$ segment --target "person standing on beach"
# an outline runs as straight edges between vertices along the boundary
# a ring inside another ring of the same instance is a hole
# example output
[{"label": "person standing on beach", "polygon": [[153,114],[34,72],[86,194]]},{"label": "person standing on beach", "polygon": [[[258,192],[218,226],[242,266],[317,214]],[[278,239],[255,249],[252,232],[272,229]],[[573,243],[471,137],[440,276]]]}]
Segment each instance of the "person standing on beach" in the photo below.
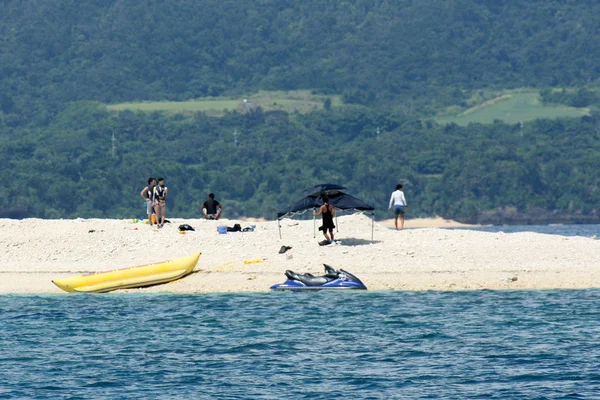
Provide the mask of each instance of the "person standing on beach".
[{"label": "person standing on beach", "polygon": [[318,230],[322,230],[324,235],[327,242],[332,243],[334,240],[334,235],[333,230],[335,227],[333,220],[333,218],[335,215],[335,208],[329,204],[329,199],[327,195],[323,195],[322,198],[323,205],[319,209],[318,211],[313,213],[314,216],[322,216],[323,225]]},{"label": "person standing on beach", "polygon": [[166,198],[168,190],[164,183],[164,178],[158,178],[157,184],[154,188],[154,196],[156,203],[156,215],[158,228],[162,228],[164,226],[166,214]]},{"label": "person standing on beach", "polygon": [[156,179],[151,176],[148,180],[148,185],[142,190],[140,194],[146,203],[146,209],[148,216],[148,221],[152,227],[152,216],[155,212],[154,207],[154,188],[156,184]]},{"label": "person standing on beach", "polygon": [[[403,186],[402,184],[398,184],[395,191],[391,195],[389,206],[388,210],[394,209],[395,224],[396,230],[402,230],[404,226],[404,217],[405,211],[408,206],[403,192],[402,190]],[[399,217],[401,222],[400,229],[398,229],[398,221]]]},{"label": "person standing on beach", "polygon": [[205,219],[218,220],[221,216],[223,210],[223,206],[215,199],[215,195],[211,192],[208,196],[208,200],[203,203],[202,211]]}]

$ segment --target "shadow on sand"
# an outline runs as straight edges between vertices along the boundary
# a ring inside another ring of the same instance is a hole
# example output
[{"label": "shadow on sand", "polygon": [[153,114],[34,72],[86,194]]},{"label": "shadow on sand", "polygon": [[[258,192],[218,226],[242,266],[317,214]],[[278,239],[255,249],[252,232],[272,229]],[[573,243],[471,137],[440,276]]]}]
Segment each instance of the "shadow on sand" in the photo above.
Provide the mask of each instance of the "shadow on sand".
[{"label": "shadow on sand", "polygon": [[373,241],[364,239],[352,238],[343,238],[345,239],[340,239],[335,241],[339,241],[341,245],[346,246],[359,246],[380,243],[380,241],[376,240]]}]

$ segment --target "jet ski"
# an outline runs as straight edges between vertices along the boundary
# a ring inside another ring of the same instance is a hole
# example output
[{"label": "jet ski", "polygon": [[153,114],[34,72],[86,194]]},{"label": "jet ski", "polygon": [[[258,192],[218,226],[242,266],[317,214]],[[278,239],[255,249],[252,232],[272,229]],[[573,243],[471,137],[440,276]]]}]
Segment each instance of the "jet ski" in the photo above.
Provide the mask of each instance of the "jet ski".
[{"label": "jet ski", "polygon": [[285,274],[287,278],[285,282],[273,285],[269,288],[272,290],[295,290],[293,291],[306,290],[366,290],[367,288],[361,281],[361,280],[352,274],[342,269],[337,270],[328,265],[324,264],[326,274],[322,276],[314,276],[310,273],[298,274],[290,270],[286,270]]}]

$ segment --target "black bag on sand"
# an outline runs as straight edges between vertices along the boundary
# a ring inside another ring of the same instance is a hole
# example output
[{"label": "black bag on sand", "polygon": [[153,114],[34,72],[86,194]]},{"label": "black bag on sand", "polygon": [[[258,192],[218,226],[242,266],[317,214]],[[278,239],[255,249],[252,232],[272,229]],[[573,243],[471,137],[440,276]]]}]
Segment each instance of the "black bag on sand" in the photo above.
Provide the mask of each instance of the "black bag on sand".
[{"label": "black bag on sand", "polygon": [[240,224],[235,224],[233,228],[229,227],[227,227],[227,232],[240,232],[242,229]]},{"label": "black bag on sand", "polygon": [[191,226],[188,224],[183,224],[178,227],[179,231],[195,231],[195,229]]},{"label": "black bag on sand", "polygon": [[284,245],[283,247],[282,245],[279,251],[279,254],[283,254],[292,248],[293,247],[287,246]]}]

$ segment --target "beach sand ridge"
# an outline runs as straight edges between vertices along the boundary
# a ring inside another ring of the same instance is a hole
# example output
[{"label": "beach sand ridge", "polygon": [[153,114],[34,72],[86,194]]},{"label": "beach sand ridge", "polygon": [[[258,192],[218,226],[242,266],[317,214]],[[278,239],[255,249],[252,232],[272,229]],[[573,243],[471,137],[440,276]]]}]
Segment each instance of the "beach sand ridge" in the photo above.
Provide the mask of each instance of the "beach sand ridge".
[{"label": "beach sand ridge", "polygon": [[[128,220],[79,219],[73,220],[0,220],[0,293],[62,293],[51,280],[85,273],[106,271],[172,259],[198,252],[203,253],[196,268],[201,271],[184,279],[164,285],[129,291],[142,292],[177,292],[186,293],[267,291],[272,284],[284,281],[284,270],[322,274],[324,262],[336,268],[343,268],[358,276],[370,290],[451,290],[585,288],[600,287],[600,241],[584,237],[568,237],[527,232],[506,234],[477,231],[430,228],[411,228],[411,221],[407,219],[405,231],[396,231],[378,223],[374,226],[374,241],[371,243],[371,220],[363,215],[338,217],[337,246],[318,246],[322,236],[319,231],[314,238],[314,220],[283,220],[280,240],[277,221],[255,222],[222,220],[214,221],[187,219],[174,219],[162,229]],[[236,222],[244,226],[257,225],[254,231],[219,235],[216,229],[220,225],[233,226]],[[180,235],[177,227],[185,222],[197,230]],[[281,245],[292,246],[286,254],[278,254]]]}]

